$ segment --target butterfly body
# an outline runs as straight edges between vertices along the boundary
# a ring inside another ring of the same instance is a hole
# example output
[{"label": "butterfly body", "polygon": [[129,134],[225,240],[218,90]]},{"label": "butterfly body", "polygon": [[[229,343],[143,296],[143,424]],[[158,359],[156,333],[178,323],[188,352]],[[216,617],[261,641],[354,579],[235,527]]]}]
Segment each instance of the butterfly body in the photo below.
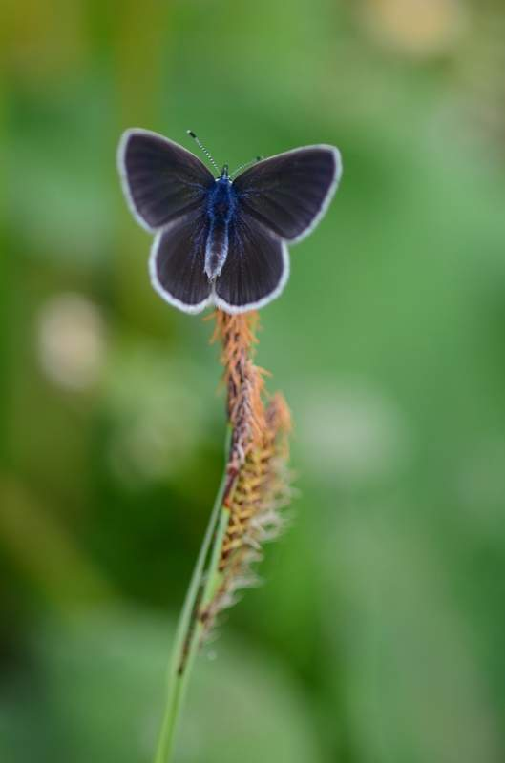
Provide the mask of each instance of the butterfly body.
[{"label": "butterfly body", "polygon": [[206,210],[208,225],[208,230],[205,253],[205,272],[211,281],[220,275],[228,252],[229,231],[237,211],[237,194],[229,177],[223,173],[215,182],[214,186],[208,191]]},{"label": "butterfly body", "polygon": [[137,221],[155,236],[151,250],[150,273],[153,286],[163,299],[187,313],[198,313],[211,303],[228,313],[240,313],[261,307],[282,293],[289,274],[289,258],[286,244],[300,240],[310,233],[324,214],[340,179],[342,168],[339,151],[333,147],[324,145],[301,148],[259,161],[232,180],[225,165],[219,177],[215,178],[197,157],[164,136],[135,128],[123,134],[118,149],[118,167],[125,196]]}]

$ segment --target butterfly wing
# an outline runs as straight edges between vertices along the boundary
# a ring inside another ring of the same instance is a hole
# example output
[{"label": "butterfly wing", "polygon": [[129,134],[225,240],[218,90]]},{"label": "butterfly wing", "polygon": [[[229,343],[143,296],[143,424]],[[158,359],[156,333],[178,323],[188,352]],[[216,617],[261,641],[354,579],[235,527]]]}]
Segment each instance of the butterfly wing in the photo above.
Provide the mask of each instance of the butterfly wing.
[{"label": "butterfly wing", "polygon": [[285,243],[266,229],[264,225],[251,216],[239,213],[229,229],[228,253],[220,275],[216,280],[214,300],[218,307],[229,313],[239,313],[258,308],[281,294],[289,274],[289,261]]},{"label": "butterfly wing", "polygon": [[204,271],[205,257],[205,247],[208,234],[208,223],[206,217],[199,212],[193,212],[185,215],[158,232],[151,249],[150,266],[151,283],[164,300],[188,313],[200,313],[211,300],[211,291],[212,285]]},{"label": "butterfly wing", "polygon": [[208,190],[215,182],[214,178],[198,158],[177,144],[158,134],[138,129],[130,129],[123,134],[118,147],[117,162],[125,196],[134,215],[139,223],[151,233],[182,216],[199,208],[204,201]]},{"label": "butterfly wing", "polygon": [[301,148],[271,157],[259,162],[236,178],[233,184],[237,192],[243,212],[260,222],[274,234],[289,241],[299,240],[308,234],[322,217],[336,189],[342,173],[342,164],[339,151],[332,146],[321,145]]},{"label": "butterfly wing", "polygon": [[281,294],[289,274],[289,260],[285,241],[296,241],[308,234],[322,217],[341,177],[342,167],[339,151],[331,146],[314,146],[295,150],[263,160],[247,170],[233,182],[237,200],[237,210],[228,232],[228,254],[215,285],[215,303],[226,312],[237,313],[259,308]]}]

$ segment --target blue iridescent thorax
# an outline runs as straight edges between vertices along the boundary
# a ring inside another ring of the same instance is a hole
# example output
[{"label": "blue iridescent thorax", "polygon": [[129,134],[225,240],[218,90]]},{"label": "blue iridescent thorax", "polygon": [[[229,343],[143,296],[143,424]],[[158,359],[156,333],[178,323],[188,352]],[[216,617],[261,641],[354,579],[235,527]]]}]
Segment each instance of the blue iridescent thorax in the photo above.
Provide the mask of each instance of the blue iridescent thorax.
[{"label": "blue iridescent thorax", "polygon": [[214,186],[208,192],[206,210],[209,225],[205,253],[205,272],[210,280],[219,276],[227,256],[229,227],[235,214],[237,205],[237,193],[229,178],[225,167],[220,177],[216,179]]}]

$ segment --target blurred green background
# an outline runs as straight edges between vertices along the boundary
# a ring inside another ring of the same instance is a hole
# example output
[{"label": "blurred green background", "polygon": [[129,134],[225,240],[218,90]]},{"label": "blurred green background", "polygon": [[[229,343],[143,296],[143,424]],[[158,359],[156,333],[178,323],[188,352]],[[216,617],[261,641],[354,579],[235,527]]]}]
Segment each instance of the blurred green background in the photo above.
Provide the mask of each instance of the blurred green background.
[{"label": "blurred green background", "polygon": [[195,129],[218,160],[235,166],[251,158],[321,141],[342,150],[345,170],[341,187],[320,229],[292,251],[292,274],[283,297],[263,310],[258,362],[274,374],[268,386],[284,390],[295,421],[292,460],[300,493],[294,504],[292,529],[266,553],[262,588],[249,592],[222,624],[218,640],[205,648],[194,673],[176,759],[181,762],[492,763],[505,760],[505,74],[505,8],[501,0],[298,0],[141,2],[3,0],[0,30],[1,251],[0,272],[0,676],[0,762],[5,763],[111,761],[150,762],[164,698],[165,670],[177,617],[220,477],[224,420],[217,347],[208,344],[212,326],[169,307],[152,291],[147,274],[149,238],[133,221],[120,194],[114,156],[120,132],[131,125],[159,131],[195,150],[184,130]]}]

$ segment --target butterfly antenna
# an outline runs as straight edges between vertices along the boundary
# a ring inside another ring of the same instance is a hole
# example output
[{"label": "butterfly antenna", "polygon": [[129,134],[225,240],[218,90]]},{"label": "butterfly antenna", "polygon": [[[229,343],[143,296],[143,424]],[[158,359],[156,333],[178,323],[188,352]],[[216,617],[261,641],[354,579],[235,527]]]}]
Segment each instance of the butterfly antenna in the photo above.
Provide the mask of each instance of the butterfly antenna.
[{"label": "butterfly antenna", "polygon": [[238,173],[244,169],[249,167],[254,164],[262,160],[263,156],[256,156],[255,158],[241,165],[230,175],[230,179],[233,179]]},{"label": "butterfly antenna", "polygon": [[218,165],[210,153],[203,145],[197,135],[191,130],[187,130],[186,133],[194,139],[201,150],[208,159],[214,168],[215,168],[219,174],[221,171]]}]

